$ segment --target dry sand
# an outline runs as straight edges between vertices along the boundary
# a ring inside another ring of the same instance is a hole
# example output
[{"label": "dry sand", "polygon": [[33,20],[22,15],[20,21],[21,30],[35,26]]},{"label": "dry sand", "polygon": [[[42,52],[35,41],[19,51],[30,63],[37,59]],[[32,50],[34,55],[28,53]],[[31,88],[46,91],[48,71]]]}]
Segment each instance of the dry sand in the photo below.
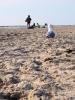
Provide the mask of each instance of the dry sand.
[{"label": "dry sand", "polygon": [[55,39],[50,39],[46,38],[46,34],[47,30],[48,29],[44,28],[27,29],[21,28],[0,28],[0,100],[75,100],[75,26],[54,26],[54,31],[58,33],[57,37],[53,38]]}]

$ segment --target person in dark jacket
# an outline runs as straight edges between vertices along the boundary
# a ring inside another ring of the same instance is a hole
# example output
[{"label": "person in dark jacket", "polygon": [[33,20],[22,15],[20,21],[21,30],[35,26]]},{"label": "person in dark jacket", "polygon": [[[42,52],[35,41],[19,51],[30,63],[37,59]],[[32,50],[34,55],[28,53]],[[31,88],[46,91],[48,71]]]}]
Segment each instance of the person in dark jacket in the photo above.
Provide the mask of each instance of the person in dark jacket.
[{"label": "person in dark jacket", "polygon": [[32,19],[31,18],[29,14],[25,21],[26,23],[27,21],[27,28],[30,28],[30,24]]}]

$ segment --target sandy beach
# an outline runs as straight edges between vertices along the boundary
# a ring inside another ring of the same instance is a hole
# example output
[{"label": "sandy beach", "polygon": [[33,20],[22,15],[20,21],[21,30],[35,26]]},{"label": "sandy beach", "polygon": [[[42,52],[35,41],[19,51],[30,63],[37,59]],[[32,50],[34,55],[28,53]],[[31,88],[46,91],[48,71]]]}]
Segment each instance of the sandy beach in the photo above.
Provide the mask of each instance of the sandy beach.
[{"label": "sandy beach", "polygon": [[0,28],[0,100],[75,100],[75,26],[66,26],[62,25],[64,26],[54,26],[54,30],[57,34],[57,35],[54,39],[50,39],[46,38],[46,36],[47,28],[41,28],[27,29],[23,27],[24,28]]}]

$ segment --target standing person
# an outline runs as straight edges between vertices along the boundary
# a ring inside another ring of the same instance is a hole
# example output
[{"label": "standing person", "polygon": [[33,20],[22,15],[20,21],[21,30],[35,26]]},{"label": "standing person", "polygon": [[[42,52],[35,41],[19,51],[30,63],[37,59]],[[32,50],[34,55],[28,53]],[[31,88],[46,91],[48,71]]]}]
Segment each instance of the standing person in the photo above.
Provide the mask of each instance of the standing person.
[{"label": "standing person", "polygon": [[26,23],[27,21],[27,28],[31,27],[30,26],[31,20],[32,20],[29,14],[25,21]]}]

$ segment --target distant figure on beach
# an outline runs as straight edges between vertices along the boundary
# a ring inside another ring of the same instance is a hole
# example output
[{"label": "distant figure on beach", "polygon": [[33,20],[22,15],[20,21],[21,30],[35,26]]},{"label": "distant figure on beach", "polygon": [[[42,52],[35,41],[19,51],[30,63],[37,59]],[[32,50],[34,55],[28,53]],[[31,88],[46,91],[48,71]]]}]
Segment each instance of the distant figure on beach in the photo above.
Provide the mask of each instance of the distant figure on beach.
[{"label": "distant figure on beach", "polygon": [[37,27],[40,28],[39,22],[38,24],[37,22]]},{"label": "distant figure on beach", "polygon": [[34,24],[30,26],[29,29],[34,29],[35,27],[35,23],[32,23]]},{"label": "distant figure on beach", "polygon": [[42,28],[46,28],[48,26],[46,22],[42,27]]},{"label": "distant figure on beach", "polygon": [[53,25],[49,24],[51,25],[48,25],[48,29],[47,36],[49,38],[54,38],[55,36],[55,32],[53,30]]},{"label": "distant figure on beach", "polygon": [[27,21],[27,28],[31,27],[30,26],[31,20],[32,20],[29,14],[25,21],[26,23]]}]

